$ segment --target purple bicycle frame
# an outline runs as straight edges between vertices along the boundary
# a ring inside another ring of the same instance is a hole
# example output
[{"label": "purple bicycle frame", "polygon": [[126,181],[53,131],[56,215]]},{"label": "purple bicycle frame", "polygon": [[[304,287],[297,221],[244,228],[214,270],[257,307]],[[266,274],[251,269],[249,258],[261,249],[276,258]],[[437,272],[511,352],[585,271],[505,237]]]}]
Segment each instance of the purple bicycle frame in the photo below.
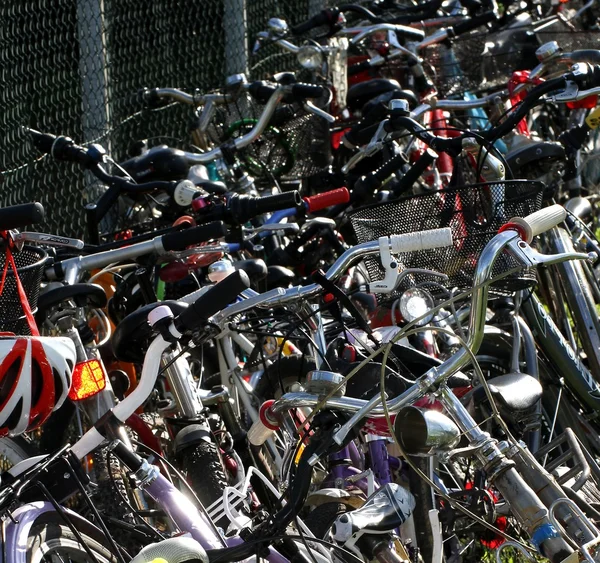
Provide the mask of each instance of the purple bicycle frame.
[{"label": "purple bicycle frame", "polygon": [[[323,483],[323,487],[344,488],[346,480],[362,472],[364,464],[360,454],[354,442],[350,442],[350,444],[334,454],[329,456],[330,472]],[[389,455],[386,445],[387,441],[385,437],[371,435],[367,443],[371,466],[378,488],[392,482],[391,469],[399,467],[399,460]],[[368,494],[368,482],[364,476],[354,482],[357,487],[366,494]]]},{"label": "purple bicycle frame", "polygon": [[[237,536],[223,540],[216,535],[213,527],[202,513],[167,479],[159,473],[154,480],[147,484],[144,489],[165,511],[179,529],[183,532],[187,532],[207,550],[218,549],[237,546],[244,543],[243,539]],[[45,513],[56,510],[50,502],[39,501],[23,505],[16,509],[12,514],[13,518],[4,522],[2,553],[6,556],[2,563],[25,563],[27,558],[27,546],[29,533],[36,520]],[[272,563],[289,563],[288,559],[283,556],[273,548],[269,548],[269,553],[267,560]],[[62,508],[74,522],[84,522],[88,526],[94,525],[69,509]],[[98,533],[103,534],[99,528]]]}]

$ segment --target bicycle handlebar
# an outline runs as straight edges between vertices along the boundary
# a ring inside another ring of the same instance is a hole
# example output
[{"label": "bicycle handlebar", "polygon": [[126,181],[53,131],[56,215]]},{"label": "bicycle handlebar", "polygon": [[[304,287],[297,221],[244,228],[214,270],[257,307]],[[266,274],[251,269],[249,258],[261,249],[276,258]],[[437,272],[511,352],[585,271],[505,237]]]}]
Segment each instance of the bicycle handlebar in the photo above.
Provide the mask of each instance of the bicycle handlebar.
[{"label": "bicycle handlebar", "polygon": [[[493,267],[498,257],[502,255],[508,245],[517,238],[525,239],[521,222],[528,225],[537,234],[556,226],[562,219],[557,206],[551,206],[517,221],[513,219],[502,228],[500,233],[495,236],[486,246],[479,257],[473,282],[474,287],[468,333],[467,347],[476,355],[483,338],[485,324],[488,293],[487,285],[493,274]],[[438,385],[453,374],[459,371],[470,359],[470,353],[462,349],[441,364],[420,377],[416,383],[400,395],[388,402],[389,413],[396,413],[403,407],[421,397],[433,385]],[[325,408],[338,409],[357,414],[352,418],[375,417],[385,417],[384,408],[373,405],[370,401],[348,397],[333,397],[327,401]],[[294,408],[316,406],[322,400],[319,396],[302,392],[302,393],[286,393],[271,406],[271,413],[276,414]],[[524,255],[520,261],[526,266],[531,265]],[[253,434],[261,435],[257,429]]]},{"label": "bicycle handlebar", "polygon": [[39,202],[14,205],[6,207],[0,209],[0,231],[3,231],[22,228],[43,221],[44,217],[44,208]]}]

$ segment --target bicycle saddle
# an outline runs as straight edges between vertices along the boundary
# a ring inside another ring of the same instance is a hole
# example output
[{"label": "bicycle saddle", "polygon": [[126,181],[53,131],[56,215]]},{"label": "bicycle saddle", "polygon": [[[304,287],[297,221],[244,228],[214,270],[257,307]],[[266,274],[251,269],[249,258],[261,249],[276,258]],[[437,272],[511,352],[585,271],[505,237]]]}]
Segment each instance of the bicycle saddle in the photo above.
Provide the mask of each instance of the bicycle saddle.
[{"label": "bicycle saddle", "polygon": [[379,78],[352,85],[348,90],[347,97],[347,107],[352,110],[357,110],[361,108],[372,99],[377,97],[387,92],[400,90],[400,84],[395,80]]},{"label": "bicycle saddle", "polygon": [[263,259],[247,259],[245,260],[240,260],[233,263],[235,270],[244,270],[253,283],[263,280],[267,275],[267,267]]},{"label": "bicycle saddle", "polygon": [[104,290],[101,286],[90,283],[78,283],[73,285],[57,287],[50,290],[40,295],[38,301],[38,318],[43,318],[51,308],[61,303],[69,300],[73,300],[77,307],[84,307],[88,305],[95,308],[102,308],[106,306],[107,302],[106,294]]},{"label": "bicycle saddle", "polygon": [[[534,407],[540,399],[542,395],[542,387],[538,380],[528,374],[520,373],[510,373],[489,379],[487,382],[492,395],[497,402],[499,407],[506,409],[511,413],[518,413],[527,411]],[[476,403],[486,399],[485,389],[481,386],[474,391],[474,399]]]},{"label": "bicycle saddle", "polygon": [[144,358],[147,347],[148,341],[153,331],[147,321],[149,312],[160,305],[167,305],[176,317],[189,306],[185,303],[176,301],[163,301],[149,304],[142,307],[126,316],[119,324],[113,334],[112,339],[113,354],[119,360],[134,363],[142,363]]},{"label": "bicycle saddle", "polygon": [[268,266],[268,272],[266,281],[268,290],[279,287],[286,288],[290,286],[295,279],[295,275],[293,271],[285,267],[277,265]]},{"label": "bicycle saddle", "polygon": [[403,524],[411,515],[415,505],[414,496],[406,489],[395,483],[389,483],[370,496],[362,507],[356,510],[343,514],[337,518],[332,527],[332,535],[337,542],[344,543],[355,534],[374,533],[383,533],[391,531]]}]

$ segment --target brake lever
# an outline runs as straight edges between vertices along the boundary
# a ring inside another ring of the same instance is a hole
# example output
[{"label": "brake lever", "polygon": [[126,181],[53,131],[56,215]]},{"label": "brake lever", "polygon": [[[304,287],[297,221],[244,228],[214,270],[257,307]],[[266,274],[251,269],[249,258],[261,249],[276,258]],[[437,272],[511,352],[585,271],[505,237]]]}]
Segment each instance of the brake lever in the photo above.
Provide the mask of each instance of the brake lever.
[{"label": "brake lever", "polygon": [[368,144],[364,148],[360,148],[358,152],[353,155],[349,160],[341,169],[342,174],[346,174],[363,159],[372,156],[383,148],[383,142],[387,134],[385,128],[389,120],[385,120],[381,121],[374,135]]},{"label": "brake lever", "polygon": [[257,234],[262,232],[277,231],[281,231],[285,232],[288,231],[294,233],[298,233],[300,229],[296,223],[273,223],[261,225],[257,227],[245,230],[245,235],[244,240],[250,239]]},{"label": "brake lever", "polygon": [[508,244],[507,249],[527,267],[534,267],[540,265],[551,265],[573,260],[586,260],[593,262],[597,260],[598,256],[596,252],[584,253],[565,253],[550,255],[546,255],[538,252],[532,248],[525,242],[517,238]]},{"label": "brake lever", "polygon": [[26,242],[31,242],[50,246],[74,248],[80,250],[84,248],[84,243],[82,240],[49,234],[36,232],[21,232],[13,235],[13,240],[17,245],[21,245]]},{"label": "brake lever", "polygon": [[305,110],[315,115],[324,119],[330,123],[334,123],[336,120],[336,118],[330,114],[314,105],[310,100],[305,100],[302,104]]}]

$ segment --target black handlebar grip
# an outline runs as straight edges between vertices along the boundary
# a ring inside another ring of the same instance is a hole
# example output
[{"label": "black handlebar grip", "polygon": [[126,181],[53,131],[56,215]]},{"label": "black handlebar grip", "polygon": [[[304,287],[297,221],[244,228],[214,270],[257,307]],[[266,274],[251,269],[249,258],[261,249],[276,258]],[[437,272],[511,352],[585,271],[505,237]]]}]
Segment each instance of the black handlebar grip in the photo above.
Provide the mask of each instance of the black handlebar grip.
[{"label": "black handlebar grip", "polygon": [[584,49],[580,50],[576,50],[571,53],[569,58],[575,63],[581,62],[593,64],[600,64],[600,50],[590,49]]},{"label": "black handlebar grip", "polygon": [[256,216],[271,212],[289,208],[299,208],[303,203],[299,193],[300,192],[294,191],[263,197],[248,196],[235,194],[230,197],[227,203],[228,217],[234,222],[238,224],[242,224]]},{"label": "black handlebar grip", "polygon": [[22,228],[26,226],[41,222],[44,218],[44,208],[39,202],[28,203],[11,206],[0,209],[0,231]]},{"label": "black handlebar grip", "polygon": [[34,146],[44,153],[49,154],[57,160],[61,160],[78,163],[86,165],[91,161],[86,149],[75,144],[71,138],[64,136],[57,136],[50,134],[38,132],[32,129],[28,129],[29,134],[31,135]]},{"label": "black handlebar grip", "polygon": [[29,134],[35,147],[42,153],[48,154],[52,151],[52,147],[56,139],[55,135],[44,133],[31,129],[25,129]]},{"label": "black handlebar grip", "polygon": [[212,287],[201,296],[175,319],[175,325],[179,331],[192,330],[204,324],[212,316],[222,310],[233,301],[234,301],[241,292],[250,287],[250,281],[246,272],[242,270],[237,270]]},{"label": "black handlebar grip", "polygon": [[326,9],[317,14],[306,21],[295,26],[291,26],[290,30],[293,35],[301,35],[309,31],[314,28],[325,25],[330,25],[339,18],[339,11],[332,9]]},{"label": "black handlebar grip", "polygon": [[260,103],[266,103],[271,96],[276,90],[276,86],[265,81],[258,81],[251,83],[248,87],[248,92],[254,99]]},{"label": "black handlebar grip", "polygon": [[392,191],[395,196],[397,197],[408,191],[427,169],[439,156],[436,152],[428,148],[424,152],[394,187]]},{"label": "black handlebar grip", "polygon": [[289,192],[258,198],[255,200],[256,204],[256,215],[267,213],[289,208],[299,208],[302,204],[302,200],[298,191],[294,190]]},{"label": "black handlebar grip", "polygon": [[371,60],[366,60],[359,63],[349,66],[347,72],[349,76],[351,76],[370,69],[371,68],[370,61]]},{"label": "black handlebar grip", "polygon": [[498,19],[497,14],[493,11],[489,11],[454,25],[451,29],[450,35],[457,36],[468,32]]},{"label": "black handlebar grip", "polygon": [[425,36],[425,32],[422,30],[414,28],[400,24],[396,24],[395,33],[399,36],[401,36],[409,40],[416,41],[422,41]]},{"label": "black handlebar grip", "polygon": [[306,99],[315,98],[319,98],[325,94],[326,90],[321,86],[299,83],[292,85],[292,95],[296,100],[300,101]]},{"label": "black handlebar grip", "polygon": [[406,163],[406,158],[402,153],[393,157],[375,171],[363,177],[356,182],[353,188],[353,194],[356,199],[362,199],[368,196],[381,186],[386,179],[397,171],[400,167]]},{"label": "black handlebar grip", "polygon": [[196,244],[223,237],[227,234],[227,230],[225,226],[222,222],[217,221],[200,226],[189,228],[183,231],[165,234],[161,238],[162,245],[165,251],[176,251],[183,250],[189,246]]}]

